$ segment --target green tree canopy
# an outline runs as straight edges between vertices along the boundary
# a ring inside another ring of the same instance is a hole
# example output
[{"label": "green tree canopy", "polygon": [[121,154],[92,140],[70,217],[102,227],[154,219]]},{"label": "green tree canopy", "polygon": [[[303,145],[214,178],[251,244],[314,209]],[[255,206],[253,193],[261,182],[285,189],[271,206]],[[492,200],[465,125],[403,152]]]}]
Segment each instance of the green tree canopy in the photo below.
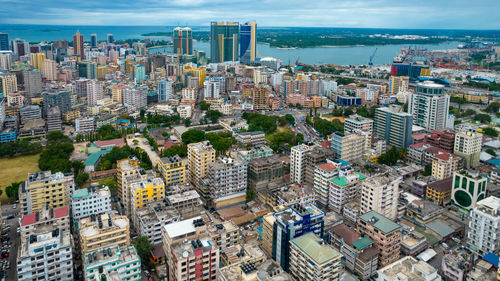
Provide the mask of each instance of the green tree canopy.
[{"label": "green tree canopy", "polygon": [[488,127],[483,129],[484,134],[491,137],[498,137],[498,133],[497,130],[491,127]]},{"label": "green tree canopy", "polygon": [[200,130],[192,129],[194,130],[189,130],[183,133],[181,137],[184,144],[196,143],[205,140],[205,132]]}]

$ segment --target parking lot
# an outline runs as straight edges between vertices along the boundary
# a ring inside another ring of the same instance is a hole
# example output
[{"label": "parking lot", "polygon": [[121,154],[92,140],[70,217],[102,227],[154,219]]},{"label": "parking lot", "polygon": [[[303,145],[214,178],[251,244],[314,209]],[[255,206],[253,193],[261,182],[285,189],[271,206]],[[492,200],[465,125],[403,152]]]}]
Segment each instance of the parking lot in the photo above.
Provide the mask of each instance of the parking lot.
[{"label": "parking lot", "polygon": [[[19,210],[17,205],[15,210],[12,204],[2,205],[2,219],[3,217],[2,235],[0,236],[1,246],[2,248],[0,252],[0,274],[1,280],[17,280],[16,267],[17,252],[20,244],[20,233],[17,232],[17,228],[19,227]],[[8,254],[8,257],[5,255]]]}]

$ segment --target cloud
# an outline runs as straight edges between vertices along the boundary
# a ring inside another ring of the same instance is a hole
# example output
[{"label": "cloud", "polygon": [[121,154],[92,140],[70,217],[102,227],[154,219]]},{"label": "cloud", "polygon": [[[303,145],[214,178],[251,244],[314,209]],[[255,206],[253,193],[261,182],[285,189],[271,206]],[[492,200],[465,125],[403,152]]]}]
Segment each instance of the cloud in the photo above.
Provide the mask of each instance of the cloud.
[{"label": "cloud", "polygon": [[180,23],[192,25],[208,25],[210,21],[230,20],[235,21],[257,20],[259,26],[320,26],[343,27],[404,28],[428,28],[439,29],[444,28],[467,29],[500,29],[500,17],[496,14],[500,9],[500,0],[478,0],[474,1],[464,0],[447,1],[425,0],[416,1],[404,0],[317,0],[313,1],[293,0],[244,0],[123,0],[119,1],[109,0],[88,0],[84,1],[64,0],[46,0],[42,1],[26,0],[0,0],[0,23],[5,24],[106,25],[175,25]]}]

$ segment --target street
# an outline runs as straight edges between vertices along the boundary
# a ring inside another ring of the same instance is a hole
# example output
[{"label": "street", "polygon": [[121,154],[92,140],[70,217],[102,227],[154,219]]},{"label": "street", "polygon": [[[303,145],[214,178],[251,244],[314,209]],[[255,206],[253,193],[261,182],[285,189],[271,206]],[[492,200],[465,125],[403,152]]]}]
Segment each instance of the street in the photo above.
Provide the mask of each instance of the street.
[{"label": "street", "polygon": [[[10,239],[11,244],[9,256],[7,260],[10,262],[10,268],[6,270],[7,272],[7,276],[6,280],[17,280],[17,256],[20,245],[20,234],[16,231],[19,226],[19,216],[16,215],[20,212],[18,208],[14,209],[12,204],[8,204],[6,205],[2,205],[2,218],[6,221],[6,225],[10,225],[10,231],[8,232]],[[11,215],[14,215],[15,217],[11,219],[6,218]]]}]

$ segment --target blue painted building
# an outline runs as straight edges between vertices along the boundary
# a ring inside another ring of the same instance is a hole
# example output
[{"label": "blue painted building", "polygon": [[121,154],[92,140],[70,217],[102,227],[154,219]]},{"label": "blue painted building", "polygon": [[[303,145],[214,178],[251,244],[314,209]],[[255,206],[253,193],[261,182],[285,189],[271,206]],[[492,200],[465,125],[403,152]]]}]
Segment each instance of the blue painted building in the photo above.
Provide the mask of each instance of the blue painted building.
[{"label": "blue painted building", "polygon": [[15,141],[17,138],[17,130],[16,130],[12,128],[8,128],[0,132],[0,143]]},{"label": "blue painted building", "polygon": [[361,97],[342,96],[337,96],[337,97],[336,101],[337,105],[348,106],[357,106],[362,104],[362,100]]},{"label": "blue painted building", "polygon": [[311,202],[306,204],[295,204],[282,211],[277,212],[273,214],[275,221],[273,227],[273,242],[272,257],[285,271],[289,272],[290,241],[307,233],[311,232],[322,238],[324,230],[324,221],[325,213]]}]

